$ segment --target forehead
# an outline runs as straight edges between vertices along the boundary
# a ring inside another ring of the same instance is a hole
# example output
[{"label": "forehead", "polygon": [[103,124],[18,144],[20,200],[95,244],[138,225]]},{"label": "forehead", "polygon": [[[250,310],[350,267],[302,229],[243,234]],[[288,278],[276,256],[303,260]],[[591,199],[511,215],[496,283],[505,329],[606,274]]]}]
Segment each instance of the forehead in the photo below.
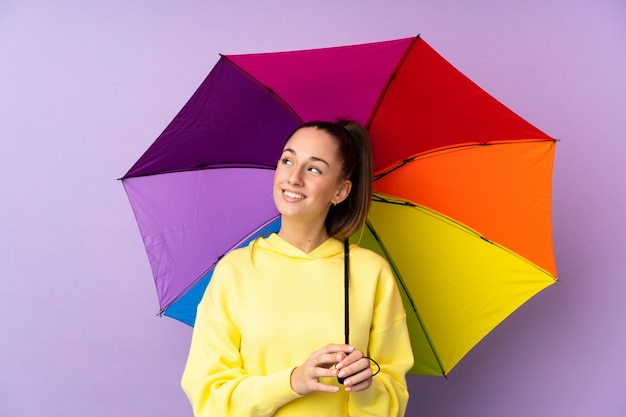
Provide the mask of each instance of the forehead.
[{"label": "forehead", "polygon": [[325,131],[314,127],[308,127],[297,130],[285,144],[285,149],[290,148],[298,154],[302,153],[304,155],[320,157],[322,156],[331,157],[336,157],[338,152],[338,141]]}]

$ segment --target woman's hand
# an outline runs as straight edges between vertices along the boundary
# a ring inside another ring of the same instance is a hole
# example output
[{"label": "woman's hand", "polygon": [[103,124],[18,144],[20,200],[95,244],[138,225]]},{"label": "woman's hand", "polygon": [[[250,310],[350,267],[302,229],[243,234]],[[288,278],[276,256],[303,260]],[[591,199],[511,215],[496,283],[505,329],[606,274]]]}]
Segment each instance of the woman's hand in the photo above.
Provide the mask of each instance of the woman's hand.
[{"label": "woman's hand", "polygon": [[291,378],[291,386],[294,391],[301,395],[306,395],[315,391],[326,392],[339,392],[339,387],[335,385],[325,384],[318,380],[323,377],[336,377],[338,373],[337,369],[331,369],[347,357],[348,354],[354,351],[353,347],[343,344],[330,344],[311,354],[304,364],[297,367],[292,371]]},{"label": "woman's hand", "polygon": [[300,395],[306,395],[315,391],[326,392],[339,392],[339,386],[321,383],[319,379],[325,377],[346,377],[344,384],[346,391],[360,391],[366,389],[371,385],[372,373],[369,361],[363,354],[352,346],[343,344],[330,344],[311,354],[304,364],[295,368],[291,375],[291,388]]},{"label": "woman's hand", "polygon": [[337,363],[335,367],[338,372],[337,375],[340,378],[345,378],[343,383],[346,391],[351,392],[363,391],[371,386],[373,373],[370,364],[370,360],[360,351],[355,349],[344,358],[344,359]]}]

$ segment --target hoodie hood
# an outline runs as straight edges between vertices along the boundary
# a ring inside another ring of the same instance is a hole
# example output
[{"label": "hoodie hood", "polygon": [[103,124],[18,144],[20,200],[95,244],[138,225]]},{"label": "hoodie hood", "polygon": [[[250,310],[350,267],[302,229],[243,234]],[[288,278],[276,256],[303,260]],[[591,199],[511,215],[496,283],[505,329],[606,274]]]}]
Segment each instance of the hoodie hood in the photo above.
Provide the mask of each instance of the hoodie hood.
[{"label": "hoodie hood", "polygon": [[259,249],[275,253],[279,255],[297,259],[305,259],[314,260],[331,258],[339,256],[343,256],[343,242],[334,238],[329,238],[319,246],[309,253],[307,253],[289,243],[280,237],[275,233],[272,234],[266,238],[258,238],[251,243],[251,250]]}]

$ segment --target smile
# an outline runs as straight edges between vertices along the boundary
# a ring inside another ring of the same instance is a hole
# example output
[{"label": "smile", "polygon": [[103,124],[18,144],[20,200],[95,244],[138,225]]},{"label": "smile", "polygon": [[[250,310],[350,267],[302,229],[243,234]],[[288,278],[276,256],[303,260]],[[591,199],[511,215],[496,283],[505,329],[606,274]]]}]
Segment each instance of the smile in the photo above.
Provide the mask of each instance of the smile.
[{"label": "smile", "polygon": [[305,198],[305,196],[301,194],[285,190],[283,192],[286,197],[293,199],[297,199],[301,200]]}]

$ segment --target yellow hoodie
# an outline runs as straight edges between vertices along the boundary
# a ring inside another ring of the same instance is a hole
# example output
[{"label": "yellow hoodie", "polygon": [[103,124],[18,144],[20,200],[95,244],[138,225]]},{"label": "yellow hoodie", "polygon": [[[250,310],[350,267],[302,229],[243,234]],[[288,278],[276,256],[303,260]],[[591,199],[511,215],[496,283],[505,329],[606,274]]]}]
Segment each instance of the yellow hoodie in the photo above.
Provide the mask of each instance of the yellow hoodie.
[{"label": "yellow hoodie", "polygon": [[[182,380],[182,386],[190,401],[196,417],[331,416],[403,416],[408,400],[405,376],[413,362],[404,309],[390,268],[385,260],[373,252],[353,245],[350,249],[350,343],[380,364],[381,370],[367,390],[351,393],[341,389],[336,393],[314,393],[301,397],[290,388],[290,376],[293,369],[303,363],[310,354],[328,344],[344,342],[344,314],[343,243],[331,238],[308,254],[291,245],[275,234],[265,239],[259,238],[246,247],[232,252],[220,261],[198,309],[189,355]],[[337,384],[336,379],[326,379],[321,382]]]}]

